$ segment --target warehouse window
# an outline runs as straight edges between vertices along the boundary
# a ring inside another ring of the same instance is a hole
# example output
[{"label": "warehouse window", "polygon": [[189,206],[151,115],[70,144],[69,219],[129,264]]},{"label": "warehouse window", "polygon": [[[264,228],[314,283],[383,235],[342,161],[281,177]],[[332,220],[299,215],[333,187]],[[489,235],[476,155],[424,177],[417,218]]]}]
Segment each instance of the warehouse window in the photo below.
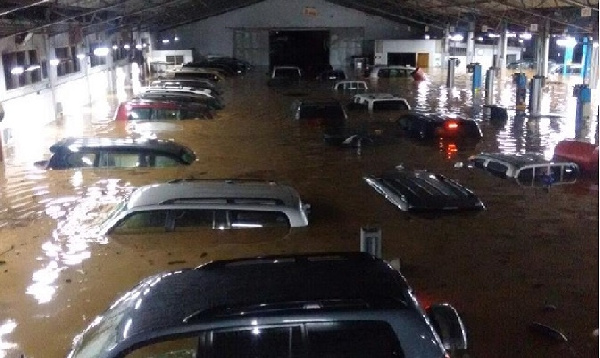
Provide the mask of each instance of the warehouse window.
[{"label": "warehouse window", "polygon": [[2,63],[4,71],[5,86],[7,90],[21,87],[36,83],[47,77],[42,66],[40,63],[36,50],[28,50],[2,54]]}]

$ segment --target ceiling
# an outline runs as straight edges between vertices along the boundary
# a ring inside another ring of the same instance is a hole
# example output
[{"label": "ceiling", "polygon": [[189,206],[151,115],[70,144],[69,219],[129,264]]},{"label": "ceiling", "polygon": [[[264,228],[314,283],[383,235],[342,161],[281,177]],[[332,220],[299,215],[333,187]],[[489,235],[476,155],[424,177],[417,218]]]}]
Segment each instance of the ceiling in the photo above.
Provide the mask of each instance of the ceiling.
[{"label": "ceiling", "polygon": [[[104,31],[109,32],[132,30],[159,32],[255,4],[264,0],[1,0],[0,5],[0,39],[14,35],[25,36],[29,33],[47,33],[51,35],[75,31],[84,34]],[[432,31],[453,27],[456,31],[481,30],[483,25],[492,30],[500,30],[505,24],[510,31],[525,31],[531,28],[531,24],[537,24],[540,29],[547,24],[550,33],[588,34],[598,39],[598,0],[328,0],[328,2],[388,19],[392,21],[412,26],[428,27]]]}]

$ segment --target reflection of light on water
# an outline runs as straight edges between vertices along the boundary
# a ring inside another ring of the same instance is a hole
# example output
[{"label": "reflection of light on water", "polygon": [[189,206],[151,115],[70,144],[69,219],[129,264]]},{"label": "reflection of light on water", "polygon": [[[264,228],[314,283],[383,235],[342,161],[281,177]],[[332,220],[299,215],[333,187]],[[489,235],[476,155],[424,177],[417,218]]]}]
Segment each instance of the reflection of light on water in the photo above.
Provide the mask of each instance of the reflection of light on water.
[{"label": "reflection of light on water", "polygon": [[71,177],[70,181],[74,188],[75,189],[79,188],[82,186],[83,180],[83,176],[81,170],[76,170],[78,171],[74,171],[72,176]]},{"label": "reflection of light on water", "polygon": [[15,343],[12,343],[5,340],[4,336],[8,335],[13,332],[17,325],[16,320],[8,319],[1,323],[0,324],[0,358],[8,357],[8,350],[14,350],[19,346]]},{"label": "reflection of light on water", "polygon": [[[62,269],[59,266],[57,261],[53,260],[48,263],[47,266],[34,272],[32,279],[34,283],[27,288],[26,293],[33,296],[37,300],[39,304],[43,304],[49,302],[53,297],[57,289],[56,285],[56,281]],[[52,244],[46,242],[45,246],[51,250],[46,252],[52,256],[56,256],[58,254]]]}]

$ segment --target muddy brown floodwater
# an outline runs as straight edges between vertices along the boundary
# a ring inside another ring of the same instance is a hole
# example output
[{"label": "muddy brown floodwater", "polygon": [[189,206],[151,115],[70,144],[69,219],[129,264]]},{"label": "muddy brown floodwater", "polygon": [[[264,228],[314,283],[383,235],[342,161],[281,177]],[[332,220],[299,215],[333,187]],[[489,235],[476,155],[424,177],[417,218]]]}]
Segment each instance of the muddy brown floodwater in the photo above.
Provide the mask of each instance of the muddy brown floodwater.
[{"label": "muddy brown floodwater", "polygon": [[[382,228],[384,260],[401,259],[401,270],[424,302],[449,301],[460,311],[467,325],[472,357],[598,357],[598,298],[598,179],[583,179],[572,185],[554,186],[547,192],[538,188],[526,188],[467,167],[457,168],[454,164],[479,151],[536,152],[551,153],[556,141],[571,136],[572,118],[509,119],[507,123],[494,126],[480,116],[480,105],[471,97],[467,78],[457,78],[457,90],[446,90],[444,73],[430,74],[430,82],[416,83],[407,78],[374,84],[375,90],[399,92],[416,108],[428,110],[454,110],[480,119],[485,139],[469,148],[446,142],[424,145],[390,135],[386,114],[376,118],[351,112],[351,124],[379,132],[384,140],[378,145],[358,149],[326,146],[318,128],[304,126],[291,120],[289,109],[292,99],[309,94],[322,97],[334,95],[324,86],[313,85],[294,91],[281,92],[266,87],[266,76],[260,71],[244,78],[228,79],[223,84],[227,106],[215,120],[181,122],[164,132],[151,128],[118,128],[108,121],[72,118],[46,126],[42,140],[30,143],[46,153],[50,143],[66,134],[69,123],[80,123],[80,132],[89,135],[138,136],[153,130],[158,137],[173,138],[192,147],[200,160],[184,169],[43,171],[34,168],[20,153],[21,147],[7,148],[5,165],[0,168],[0,201],[0,357],[64,357],[74,336],[107,307],[112,300],[146,276],[162,271],[196,266],[210,260],[273,253],[359,250],[360,227],[372,225]],[[312,207],[310,227],[284,236],[271,236],[249,241],[204,235],[191,239],[95,237],[89,233],[102,213],[137,186],[179,177],[212,178],[257,178],[291,183]],[[420,216],[400,211],[362,181],[364,174],[379,172],[402,163],[406,167],[427,169],[454,178],[477,193],[488,208],[484,212],[456,215]],[[569,112],[568,88],[559,82],[550,85],[550,98],[545,104],[550,112]],[[535,321],[559,329],[569,340],[563,343],[530,328]],[[497,94],[499,103],[514,103],[514,88],[505,80]]]}]

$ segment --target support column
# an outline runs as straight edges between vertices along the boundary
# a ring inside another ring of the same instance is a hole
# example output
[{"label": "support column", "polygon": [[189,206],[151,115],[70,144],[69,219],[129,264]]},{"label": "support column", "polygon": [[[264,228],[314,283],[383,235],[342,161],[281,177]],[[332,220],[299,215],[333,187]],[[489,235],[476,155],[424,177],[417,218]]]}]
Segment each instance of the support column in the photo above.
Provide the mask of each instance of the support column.
[{"label": "support column", "polygon": [[443,68],[447,68],[447,64],[449,56],[450,41],[449,39],[450,33],[448,25],[444,31],[444,35],[442,41],[442,46],[441,67]]},{"label": "support column", "polygon": [[467,57],[466,55],[467,64],[473,63],[474,62],[475,48],[475,36],[474,31],[470,30],[467,34]]},{"label": "support column", "polygon": [[550,36],[549,32],[548,23],[546,23],[542,30],[538,35],[536,39],[536,50],[535,54],[536,68],[536,75],[539,76],[546,77],[548,73],[548,66],[549,46]]},{"label": "support column", "polygon": [[54,110],[54,120],[62,120],[63,114],[63,108],[61,103],[57,102],[56,94],[56,90],[57,74],[56,66],[51,64],[52,60],[56,60],[55,51],[50,43],[48,34],[43,34],[43,38],[45,51],[47,57],[48,80],[49,88],[51,92],[52,107]]},{"label": "support column", "polygon": [[499,48],[497,67],[501,70],[506,68],[506,61],[507,51],[508,39],[506,26],[504,25],[502,30],[500,34],[500,38],[498,40],[498,50]]}]

